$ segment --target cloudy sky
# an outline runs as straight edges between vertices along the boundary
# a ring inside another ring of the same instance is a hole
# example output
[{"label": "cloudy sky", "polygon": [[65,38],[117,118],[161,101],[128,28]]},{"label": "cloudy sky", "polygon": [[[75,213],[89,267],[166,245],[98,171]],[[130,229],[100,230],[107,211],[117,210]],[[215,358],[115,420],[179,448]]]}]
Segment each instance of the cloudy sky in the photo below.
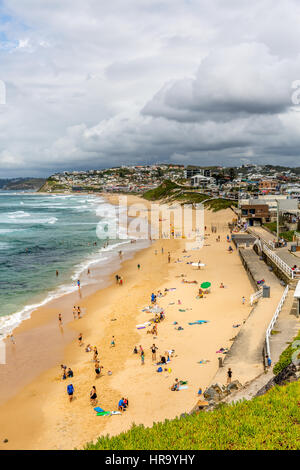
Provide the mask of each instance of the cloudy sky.
[{"label": "cloudy sky", "polygon": [[260,162],[300,166],[300,89],[291,87],[300,85],[300,1],[293,0],[160,0],[0,0],[0,78],[6,87],[6,104],[0,104],[0,177],[13,176],[46,175],[66,169],[89,169],[124,164],[166,162],[236,165],[243,163]]}]

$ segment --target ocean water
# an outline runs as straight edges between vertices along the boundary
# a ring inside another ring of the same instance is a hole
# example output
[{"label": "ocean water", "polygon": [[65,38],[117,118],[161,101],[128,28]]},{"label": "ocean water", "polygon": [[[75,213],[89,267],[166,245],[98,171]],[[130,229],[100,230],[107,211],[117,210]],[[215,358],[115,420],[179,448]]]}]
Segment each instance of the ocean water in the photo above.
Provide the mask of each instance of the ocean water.
[{"label": "ocean water", "polygon": [[[2,336],[8,333],[24,319],[29,317],[36,306],[42,305],[51,299],[76,289],[76,281],[90,264],[104,262],[112,251],[119,249],[121,245],[129,241],[116,239],[110,240],[108,249],[103,247],[106,239],[98,239],[96,232],[98,222],[106,223],[106,219],[117,217],[115,208],[97,196],[74,195],[46,195],[4,192],[0,192],[0,332]],[[56,277],[56,270],[60,272]]]}]

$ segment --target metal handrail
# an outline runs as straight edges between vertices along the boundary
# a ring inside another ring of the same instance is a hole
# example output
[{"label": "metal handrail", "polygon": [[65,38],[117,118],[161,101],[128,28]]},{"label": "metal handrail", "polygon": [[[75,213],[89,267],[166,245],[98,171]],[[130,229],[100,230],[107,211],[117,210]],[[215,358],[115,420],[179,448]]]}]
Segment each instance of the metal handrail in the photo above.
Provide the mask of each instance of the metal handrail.
[{"label": "metal handrail", "polygon": [[268,254],[270,258],[274,261],[276,265],[282,269],[288,276],[291,280],[292,279],[296,278],[296,274],[288,264],[286,263],[275,253],[264,243],[263,244],[263,251],[267,254]]},{"label": "metal handrail", "polygon": [[267,354],[271,360],[270,347],[269,338],[271,334],[273,327],[274,326],[281,311],[288,294],[289,290],[289,286],[287,285],[285,289],[282,297],[277,308],[273,317],[266,331],[266,350]]},{"label": "metal handrail", "polygon": [[260,289],[260,290],[256,292],[250,296],[250,305],[252,306],[255,301],[259,300],[259,298],[261,298],[263,294],[263,289]]}]

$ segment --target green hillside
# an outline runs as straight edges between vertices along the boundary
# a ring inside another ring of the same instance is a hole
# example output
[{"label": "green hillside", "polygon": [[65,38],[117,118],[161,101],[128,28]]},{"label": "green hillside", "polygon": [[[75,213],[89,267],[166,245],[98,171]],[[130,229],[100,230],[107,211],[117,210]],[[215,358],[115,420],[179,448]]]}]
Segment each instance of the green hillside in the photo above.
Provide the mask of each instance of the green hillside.
[{"label": "green hillside", "polygon": [[144,198],[149,201],[157,201],[169,203],[176,202],[183,204],[194,204],[201,203],[205,201],[204,205],[209,209],[215,212],[220,210],[229,208],[237,205],[237,202],[220,198],[206,201],[212,196],[187,188],[184,188],[169,180],[165,180],[161,185],[154,189],[148,191],[143,194]]},{"label": "green hillside", "polygon": [[248,401],[242,401],[236,404],[228,405],[221,405],[213,411],[189,415],[185,417],[154,424],[152,428],[145,428],[141,426],[133,426],[131,430],[114,437],[100,437],[96,444],[86,444],[86,450],[216,450],[300,450],[300,387],[298,381],[282,387],[276,386],[266,394]]}]

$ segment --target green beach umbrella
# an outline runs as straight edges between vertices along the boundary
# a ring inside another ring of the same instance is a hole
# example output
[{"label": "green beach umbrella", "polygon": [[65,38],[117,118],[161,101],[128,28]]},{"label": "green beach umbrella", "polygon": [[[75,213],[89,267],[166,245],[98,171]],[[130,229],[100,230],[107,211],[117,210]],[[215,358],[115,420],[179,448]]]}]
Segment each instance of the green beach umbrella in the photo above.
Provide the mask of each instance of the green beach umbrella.
[{"label": "green beach umbrella", "polygon": [[209,282],[205,282],[201,284],[201,288],[205,289],[209,289],[207,288],[211,287],[211,283]]}]

